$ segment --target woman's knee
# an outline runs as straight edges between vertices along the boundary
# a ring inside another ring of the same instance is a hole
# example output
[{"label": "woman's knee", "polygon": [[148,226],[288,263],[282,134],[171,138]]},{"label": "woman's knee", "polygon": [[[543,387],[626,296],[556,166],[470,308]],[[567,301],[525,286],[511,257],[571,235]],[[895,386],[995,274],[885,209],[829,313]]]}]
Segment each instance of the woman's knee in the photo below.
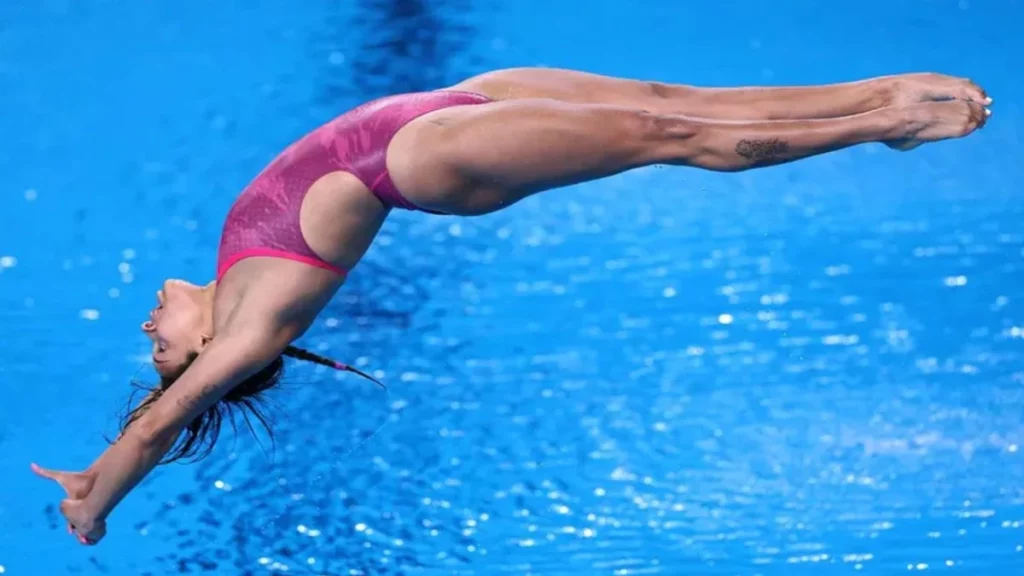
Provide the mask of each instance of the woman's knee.
[{"label": "woman's knee", "polygon": [[643,111],[637,111],[630,120],[633,125],[632,131],[643,152],[643,162],[647,164],[678,164],[687,163],[696,151],[695,142],[700,134],[700,124],[688,117]]}]

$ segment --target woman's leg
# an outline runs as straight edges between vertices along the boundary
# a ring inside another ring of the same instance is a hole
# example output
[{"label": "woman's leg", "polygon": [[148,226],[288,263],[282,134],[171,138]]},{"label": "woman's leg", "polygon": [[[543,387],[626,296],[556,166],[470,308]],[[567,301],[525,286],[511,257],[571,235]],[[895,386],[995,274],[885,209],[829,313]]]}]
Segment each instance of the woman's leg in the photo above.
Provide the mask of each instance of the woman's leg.
[{"label": "woman's leg", "polygon": [[831,118],[858,114],[888,106],[956,98],[988,104],[984,91],[967,79],[934,74],[911,74],[881,77],[853,82],[819,86],[781,87],[704,88],[691,86],[624,79],[577,71],[549,68],[516,68],[495,71],[471,78],[459,84],[455,88],[482,93],[497,100],[532,98],[548,98],[580,104],[603,104],[642,109],[657,114],[675,114],[725,120],[777,120]]},{"label": "woman's leg", "polygon": [[779,121],[721,121],[674,115],[653,114],[630,108],[602,105],[583,105],[540,99],[508,101],[443,109],[422,116],[399,131],[388,148],[387,163],[394,183],[415,205],[460,215],[482,214],[500,209],[540,191],[601,178],[637,167],[654,164],[688,165],[715,171],[736,171],[788,162],[862,143],[903,139],[925,142],[965,136],[985,122],[987,110],[977,103],[962,101],[932,102],[900,108],[890,108],[834,119]]}]

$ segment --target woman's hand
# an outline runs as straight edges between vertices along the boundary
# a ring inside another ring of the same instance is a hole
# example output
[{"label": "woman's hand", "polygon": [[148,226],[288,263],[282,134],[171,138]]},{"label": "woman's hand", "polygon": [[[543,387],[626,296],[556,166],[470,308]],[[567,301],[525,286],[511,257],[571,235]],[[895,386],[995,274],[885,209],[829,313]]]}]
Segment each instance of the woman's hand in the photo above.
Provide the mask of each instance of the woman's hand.
[{"label": "woman's hand", "polygon": [[32,469],[36,474],[56,482],[64,489],[68,497],[61,502],[60,510],[66,519],[69,534],[75,534],[80,543],[87,545],[97,544],[106,534],[105,521],[93,517],[84,507],[83,501],[92,489],[95,481],[95,475],[89,471],[83,472],[70,472],[51,470],[32,464]]},{"label": "woman's hand", "polygon": [[69,533],[75,534],[79,542],[84,545],[95,545],[105,536],[106,532],[105,520],[95,518],[91,513],[87,511],[83,500],[77,499],[66,499],[61,502],[60,510],[68,522]]}]

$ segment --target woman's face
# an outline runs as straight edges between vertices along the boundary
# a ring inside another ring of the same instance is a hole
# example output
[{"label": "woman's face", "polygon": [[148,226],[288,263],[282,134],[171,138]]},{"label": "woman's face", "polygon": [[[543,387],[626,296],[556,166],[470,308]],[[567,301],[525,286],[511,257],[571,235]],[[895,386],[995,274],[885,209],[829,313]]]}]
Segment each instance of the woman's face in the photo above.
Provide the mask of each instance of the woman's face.
[{"label": "woman's face", "polygon": [[190,358],[200,352],[212,335],[212,299],[209,291],[213,286],[202,287],[180,280],[167,280],[156,294],[157,306],[150,311],[148,320],[142,323],[141,329],[152,341],[152,361],[157,372],[163,377],[176,377],[186,368]]}]

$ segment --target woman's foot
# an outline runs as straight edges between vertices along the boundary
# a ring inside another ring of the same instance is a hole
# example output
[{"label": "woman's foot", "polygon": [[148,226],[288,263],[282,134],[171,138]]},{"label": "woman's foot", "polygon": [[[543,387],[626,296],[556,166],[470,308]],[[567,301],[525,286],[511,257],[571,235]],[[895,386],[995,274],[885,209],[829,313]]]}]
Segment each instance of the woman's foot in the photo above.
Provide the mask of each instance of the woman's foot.
[{"label": "woman's foot", "polygon": [[888,77],[891,105],[900,107],[927,102],[943,101],[957,99],[975,102],[987,106],[991,104],[991,100],[982,88],[969,79],[931,73],[914,73]]},{"label": "woman's foot", "polygon": [[892,114],[897,115],[895,122],[901,127],[900,138],[884,142],[892,148],[905,151],[925,143],[948,139],[965,137],[984,125],[991,114],[990,110],[980,102],[972,100],[958,99],[942,101],[928,101],[905,106],[892,108]]}]

